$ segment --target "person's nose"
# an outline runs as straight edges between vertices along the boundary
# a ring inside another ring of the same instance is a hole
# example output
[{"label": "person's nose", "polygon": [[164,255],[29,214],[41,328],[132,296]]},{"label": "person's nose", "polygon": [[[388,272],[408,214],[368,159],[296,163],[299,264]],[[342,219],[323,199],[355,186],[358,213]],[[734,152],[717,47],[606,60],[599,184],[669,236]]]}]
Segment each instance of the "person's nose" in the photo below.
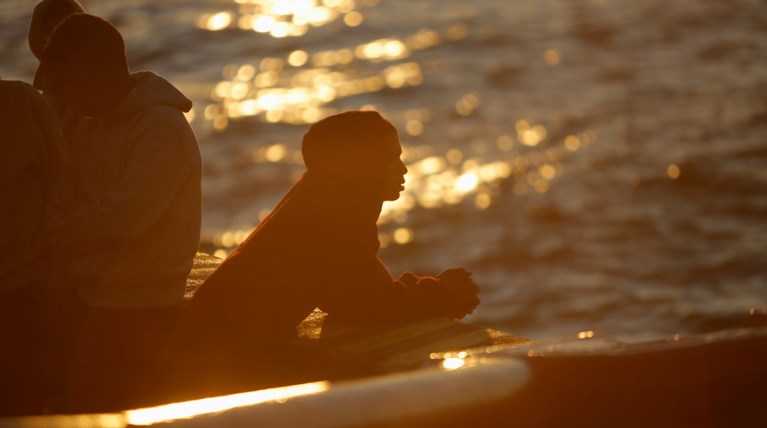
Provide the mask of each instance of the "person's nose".
[{"label": "person's nose", "polygon": [[400,171],[403,176],[409,171],[404,163],[405,162],[400,161]]}]

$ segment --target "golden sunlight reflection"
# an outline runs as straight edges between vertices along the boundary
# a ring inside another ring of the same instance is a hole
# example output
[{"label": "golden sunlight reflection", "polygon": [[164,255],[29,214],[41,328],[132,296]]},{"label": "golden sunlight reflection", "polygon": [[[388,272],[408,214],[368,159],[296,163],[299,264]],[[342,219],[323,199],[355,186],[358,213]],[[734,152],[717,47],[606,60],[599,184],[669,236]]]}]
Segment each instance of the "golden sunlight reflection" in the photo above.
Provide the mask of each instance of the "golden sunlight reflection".
[{"label": "golden sunlight reflection", "polygon": [[202,15],[198,21],[198,27],[212,31],[217,31],[229,28],[234,28],[268,34],[276,38],[299,36],[306,34],[310,27],[319,27],[335,21],[340,18],[345,25],[352,27],[360,25],[364,18],[361,12],[355,10],[362,6],[375,6],[379,0],[368,0],[364,1],[354,0],[234,0],[238,5],[237,14],[227,11]]},{"label": "golden sunlight reflection", "polygon": [[150,425],[161,422],[165,422],[177,419],[189,418],[205,414],[220,412],[235,408],[275,401],[280,402],[296,397],[320,393],[329,390],[329,383],[325,381],[283,387],[189,401],[169,404],[156,407],[133,410],[125,412],[127,422],[131,425]]},{"label": "golden sunlight reflection", "polygon": [[441,368],[448,370],[454,370],[463,367],[465,363],[465,359],[461,358],[446,358],[441,364]]},{"label": "golden sunlight reflection", "polygon": [[345,15],[343,20],[346,25],[350,27],[354,27],[358,26],[363,22],[364,18],[360,12],[356,11],[352,11]]},{"label": "golden sunlight reflection", "polygon": [[[383,224],[404,219],[406,213],[417,205],[426,208],[432,208],[460,203],[470,195],[476,209],[485,209],[491,205],[494,190],[500,181],[512,175],[513,167],[510,162],[502,161],[483,162],[471,158],[464,160],[465,155],[457,149],[451,149],[443,156],[429,156],[408,163],[408,172],[405,177],[405,189],[398,200],[385,203],[378,224]],[[405,243],[411,240],[404,241],[394,236],[394,243]],[[406,154],[411,149],[406,148]]]},{"label": "golden sunlight reflection", "polygon": [[585,339],[594,337],[594,332],[589,330],[590,331],[583,331],[578,333],[577,336],[580,339]]},{"label": "golden sunlight reflection", "polygon": [[455,107],[456,113],[462,116],[468,116],[472,114],[480,105],[480,101],[478,95],[474,93],[467,93],[456,103]]},{"label": "golden sunlight reflection", "polygon": [[305,51],[301,50],[296,50],[291,53],[288,57],[288,62],[292,67],[298,67],[302,66],[306,63],[308,59],[308,55]]},{"label": "golden sunlight reflection", "polygon": [[466,193],[471,191],[475,189],[479,183],[479,179],[476,172],[470,171],[460,176],[456,181],[454,186],[458,191],[462,193]]},{"label": "golden sunlight reflection", "polygon": [[[484,161],[456,148],[452,148],[442,155],[433,154],[407,161],[408,172],[405,177],[405,189],[398,200],[385,203],[378,224],[399,223],[406,218],[406,213],[415,207],[433,208],[460,203],[469,197],[474,208],[482,210],[491,206],[501,181],[510,178],[514,179],[511,189],[515,196],[524,197],[531,193],[546,193],[560,174],[561,162],[566,153],[570,152],[574,141],[587,145],[596,140],[596,134],[588,130],[549,146],[545,149],[527,153],[511,152],[512,159],[508,160]],[[543,125],[533,124],[525,120],[519,120],[516,125],[519,132],[531,131],[541,136],[545,136],[547,132]],[[412,153],[424,153],[423,147],[409,147],[405,146],[403,154],[404,159],[412,159]],[[502,134],[497,140],[511,151],[513,146],[512,137]],[[400,243],[401,240],[392,237],[387,242]]]},{"label": "golden sunlight reflection", "polygon": [[217,249],[213,254],[213,256],[221,259],[226,259],[228,256],[228,254],[226,250],[222,249]]},{"label": "golden sunlight reflection", "polygon": [[667,175],[672,179],[678,179],[681,173],[681,170],[678,165],[672,163],[672,164],[668,165],[667,170]]},{"label": "golden sunlight reflection", "polygon": [[579,138],[575,136],[570,135],[565,138],[564,143],[567,150],[572,152],[577,151],[580,147],[581,144]]},{"label": "golden sunlight reflection", "polygon": [[440,367],[446,370],[455,370],[468,365],[474,365],[475,361],[467,360],[469,356],[468,352],[464,351],[460,351],[458,352],[438,352],[429,354],[429,358],[433,360],[441,360]]},{"label": "golden sunlight reflection", "polygon": [[217,31],[222,30],[226,28],[231,24],[232,20],[232,16],[230,12],[220,12],[215,14],[206,14],[201,16],[198,21],[198,26],[202,28],[207,29],[211,31]]},{"label": "golden sunlight reflection", "polygon": [[485,193],[481,193],[476,196],[475,201],[475,206],[479,209],[485,209],[489,207],[492,201],[491,197],[489,194]]},{"label": "golden sunlight reflection", "polygon": [[547,136],[547,129],[542,125],[537,124],[535,125],[530,124],[528,121],[523,119],[516,122],[515,126],[519,141],[523,144],[530,147],[536,146],[544,140]]},{"label": "golden sunlight reflection", "polygon": [[561,53],[556,49],[547,49],[544,53],[544,61],[549,65],[558,65],[561,61]]},{"label": "golden sunlight reflection", "polygon": [[[251,229],[242,229],[234,231],[227,231],[221,234],[213,236],[213,244],[217,247],[224,249],[233,248],[239,245],[246,240],[250,233],[251,233]],[[264,217],[259,220],[263,220]]]},{"label": "golden sunlight reflection", "polygon": [[[340,49],[311,52],[299,49],[291,52],[283,58],[273,57],[263,58],[258,64],[228,65],[222,70],[225,79],[214,86],[210,97],[214,101],[204,109],[204,119],[211,121],[214,129],[220,131],[226,129],[230,121],[246,117],[258,117],[267,122],[276,123],[303,124],[312,123],[335,112],[327,106],[337,100],[362,94],[419,86],[424,82],[424,73],[419,63],[407,60],[415,51],[428,49],[441,43],[451,31],[451,27],[441,32],[426,28],[405,36],[382,38]],[[460,114],[470,115],[479,105],[478,94],[470,93],[463,96],[456,106]],[[416,113],[406,122],[405,131],[412,136],[420,136],[424,131],[424,117]],[[227,11],[205,17],[207,28],[222,28],[231,17]],[[322,7],[342,7],[345,1],[324,1]],[[273,18],[262,18],[253,25],[273,25]]]},{"label": "golden sunlight reflection", "polygon": [[393,237],[394,241],[398,244],[405,244],[413,240],[413,233],[411,229],[406,228],[402,227],[404,228],[399,228],[394,231]]},{"label": "golden sunlight reflection", "polygon": [[552,180],[556,175],[556,168],[553,166],[549,164],[545,164],[539,168],[539,175],[543,178],[547,180]]}]

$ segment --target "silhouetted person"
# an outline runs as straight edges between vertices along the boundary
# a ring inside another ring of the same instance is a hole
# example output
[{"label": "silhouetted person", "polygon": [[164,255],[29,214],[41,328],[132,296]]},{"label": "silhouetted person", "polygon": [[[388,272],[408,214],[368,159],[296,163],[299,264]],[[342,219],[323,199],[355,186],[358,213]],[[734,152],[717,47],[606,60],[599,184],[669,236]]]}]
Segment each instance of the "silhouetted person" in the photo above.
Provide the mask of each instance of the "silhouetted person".
[{"label": "silhouetted person", "polygon": [[[69,262],[63,258],[54,256],[51,260],[49,284],[46,288],[44,326],[47,335],[50,339],[47,343],[51,351],[48,355],[64,353],[70,348],[73,325],[73,319],[69,304],[73,279]],[[35,5],[30,22],[28,34],[28,42],[31,52],[40,60],[51,33],[56,26],[69,14],[85,12],[82,5],[75,0],[43,0]],[[64,139],[67,155],[71,150],[76,128],[83,117],[50,91],[43,91],[42,94],[56,113]],[[48,389],[54,394],[60,394],[66,378],[66,358],[51,358],[47,366],[52,376]],[[58,195],[58,205],[69,205],[65,199],[70,196],[69,192]],[[42,79],[33,82],[39,87]]]},{"label": "silhouetted person", "polygon": [[[34,7],[28,34],[28,43],[31,51],[39,61],[40,60],[51,33],[56,26],[67,16],[74,13],[83,13],[84,9],[80,3],[75,0],[42,0]],[[61,123],[62,134],[67,142],[72,141],[77,124],[83,118],[49,91],[45,91],[43,94],[55,111]],[[40,81],[33,84],[40,89]]]},{"label": "silhouetted person", "polygon": [[150,72],[129,73],[123,38],[115,27],[105,20],[86,14],[71,14],[53,31],[43,53],[36,79],[41,88],[52,93],[85,118],[78,127],[73,141],[71,175],[68,187],[73,200],[52,219],[51,238],[61,254],[69,255],[75,280],[73,297],[76,316],[76,340],[72,373],[73,381],[65,411],[107,410],[130,405],[129,399],[140,399],[143,395],[132,390],[151,369],[153,360],[172,330],[183,296],[186,280],[198,246],[201,214],[201,159],[196,139],[183,114],[191,108],[191,101],[164,79]]},{"label": "silhouetted person", "polygon": [[464,269],[451,269],[436,277],[419,277],[407,271],[395,281],[377,256],[379,245],[376,222],[384,201],[397,199],[403,186],[406,168],[400,159],[401,150],[396,129],[375,111],[352,111],[329,117],[314,124],[304,136],[302,150],[307,170],[272,212],[199,288],[183,316],[175,345],[182,355],[199,359],[200,371],[219,360],[277,353],[281,344],[296,336],[296,326],[318,306],[337,322],[365,325],[407,321],[433,317],[460,318],[471,312],[478,303],[476,286]]},{"label": "silhouetted person", "polygon": [[39,413],[43,410],[47,379],[43,371],[44,365],[43,302],[43,294],[49,271],[50,254],[45,233],[47,207],[51,200],[54,188],[64,166],[64,144],[55,115],[45,100],[32,86],[20,81],[0,81],[0,415]]}]

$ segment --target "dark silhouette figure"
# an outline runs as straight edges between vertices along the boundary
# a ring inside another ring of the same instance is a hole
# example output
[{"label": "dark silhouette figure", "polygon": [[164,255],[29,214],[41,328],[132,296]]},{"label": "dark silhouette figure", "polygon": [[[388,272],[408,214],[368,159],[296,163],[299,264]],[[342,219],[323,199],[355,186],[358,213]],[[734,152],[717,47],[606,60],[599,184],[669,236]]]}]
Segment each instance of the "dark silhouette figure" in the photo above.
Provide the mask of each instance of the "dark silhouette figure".
[{"label": "dark silhouette figure", "polygon": [[71,148],[72,167],[59,204],[50,221],[50,238],[59,255],[67,257],[75,280],[71,300],[74,322],[71,381],[67,397],[57,410],[73,412],[109,410],[139,404],[144,395],[134,389],[143,384],[149,387],[153,362],[171,332],[183,298],[186,279],[198,246],[201,214],[201,160],[196,138],[182,113],[191,109],[191,101],[164,79],[150,72],[129,73],[123,38],[115,27],[105,20],[86,14],[70,14],[54,29],[45,48],[35,80],[40,88],[50,92],[84,118],[78,126]]},{"label": "dark silhouette figure", "polygon": [[37,413],[42,410],[45,385],[49,381],[43,373],[44,314],[43,303],[45,284],[48,278],[50,255],[45,234],[47,207],[51,201],[54,188],[64,166],[64,142],[59,130],[57,118],[43,97],[30,84],[14,81],[0,81],[0,202],[0,293],[0,401],[0,415]]},{"label": "dark silhouette figure", "polygon": [[28,34],[28,43],[32,52],[38,60],[42,58],[44,49],[50,35],[54,28],[67,16],[73,13],[84,13],[84,9],[78,1],[74,0],[41,0],[34,8]]},{"label": "dark silhouette figure", "polygon": [[[70,305],[73,278],[69,261],[61,257],[51,257],[49,269],[49,279],[44,295],[45,308],[42,320],[47,339],[46,345],[57,353],[69,349],[71,345],[73,326],[73,320]],[[75,0],[42,0],[34,7],[28,33],[28,42],[31,51],[38,60],[42,59],[43,52],[52,31],[67,15],[84,12],[83,7]],[[67,153],[71,152],[76,128],[83,118],[49,90],[41,93],[56,114],[65,143],[65,149]],[[67,377],[67,358],[51,358],[46,365],[49,373],[48,392],[54,396],[60,394]],[[65,194],[59,194],[58,205],[68,205]],[[34,82],[39,86],[41,82]],[[51,351],[47,355],[54,355]]]},{"label": "dark silhouette figure", "polygon": [[[80,3],[75,0],[42,0],[34,7],[28,34],[28,43],[31,51],[39,61],[40,60],[51,33],[56,26],[67,16],[74,13],[83,13],[84,9]],[[76,127],[82,117],[54,95],[48,91],[44,91],[43,94],[50,104],[60,120],[62,133],[66,141],[70,142],[73,138]],[[39,89],[40,82],[33,83]]]},{"label": "dark silhouette figure", "polygon": [[395,281],[377,256],[379,245],[376,222],[384,201],[397,199],[403,187],[406,168],[400,159],[401,150],[396,129],[375,111],[351,111],[329,117],[314,124],[304,136],[302,150],[307,170],[272,212],[199,288],[184,314],[175,345],[183,358],[192,357],[199,359],[199,368],[230,358],[245,358],[279,352],[277,348],[296,335],[295,327],[318,306],[336,322],[366,325],[408,321],[432,317],[460,318],[472,312],[478,303],[477,288],[465,269],[451,269],[436,277],[422,277],[406,271]]}]

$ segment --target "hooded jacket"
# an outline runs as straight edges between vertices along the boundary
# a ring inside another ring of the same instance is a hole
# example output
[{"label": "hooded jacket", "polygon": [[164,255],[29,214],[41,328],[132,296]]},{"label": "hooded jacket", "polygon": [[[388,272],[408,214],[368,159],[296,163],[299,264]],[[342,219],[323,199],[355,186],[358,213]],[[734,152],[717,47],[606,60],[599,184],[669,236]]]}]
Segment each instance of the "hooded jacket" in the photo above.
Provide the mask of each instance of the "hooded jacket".
[{"label": "hooded jacket", "polygon": [[0,292],[45,280],[47,274],[48,250],[44,234],[46,213],[46,207],[64,165],[64,144],[55,115],[41,95],[31,86],[20,81],[0,81],[0,170],[0,256]]},{"label": "hooded jacket", "polygon": [[139,72],[132,75],[135,84],[132,90],[116,109],[104,117],[84,119],[78,127],[72,149],[73,165],[71,176],[73,207],[68,210],[67,221],[78,237],[71,249],[74,255],[72,265],[80,298],[89,305],[112,308],[158,307],[178,304],[183,298],[186,277],[190,271],[199,242],[201,215],[201,158],[196,138],[182,112],[191,110],[191,101],[163,78],[150,72]]},{"label": "hooded jacket", "polygon": [[281,342],[295,336],[295,327],[318,306],[337,321],[358,324],[403,321],[442,315],[434,288],[436,280],[429,277],[418,277],[408,272],[394,280],[377,255],[379,245],[376,221],[380,213],[381,201],[367,200],[364,190],[350,186],[340,180],[321,177],[308,172],[293,187],[273,211],[203,284],[194,296],[183,317],[174,346],[186,355],[198,353],[231,356],[251,354],[264,346],[264,341]]}]

